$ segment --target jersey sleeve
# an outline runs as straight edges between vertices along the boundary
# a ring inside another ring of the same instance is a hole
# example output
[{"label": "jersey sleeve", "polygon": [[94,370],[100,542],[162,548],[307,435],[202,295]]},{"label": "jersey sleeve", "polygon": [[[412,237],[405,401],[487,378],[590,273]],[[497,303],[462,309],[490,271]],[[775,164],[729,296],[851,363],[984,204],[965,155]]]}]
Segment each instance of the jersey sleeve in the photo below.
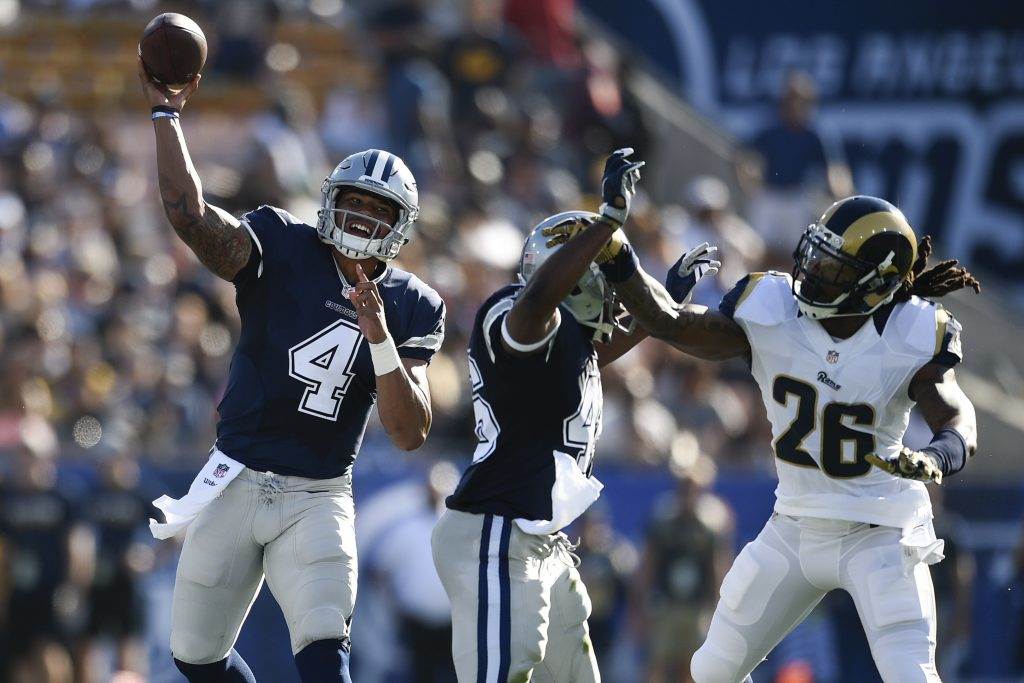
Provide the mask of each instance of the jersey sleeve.
[{"label": "jersey sleeve", "polygon": [[935,351],[930,362],[946,367],[951,368],[962,362],[963,358],[961,339],[962,326],[952,315],[942,307],[938,307],[936,311]]},{"label": "jersey sleeve", "polygon": [[288,242],[287,237],[290,226],[302,223],[298,219],[282,209],[265,205],[245,214],[240,220],[242,226],[249,234],[253,247],[248,261],[232,281],[241,290],[254,282],[263,278],[266,272],[275,270],[274,264],[287,257]]},{"label": "jersey sleeve", "polygon": [[719,305],[719,311],[730,319],[735,319],[735,313],[738,306],[749,294],[748,290],[752,289],[751,276],[752,275],[748,274],[738,281],[734,287],[724,295]]},{"label": "jersey sleeve", "polygon": [[[556,309],[556,324],[544,339],[530,344],[523,344],[511,336],[507,327],[507,317],[515,301],[514,297],[510,296],[493,303],[481,319],[480,335],[484,342],[489,362],[500,371],[522,377],[521,371],[544,367],[550,360],[564,345],[572,343],[571,339],[576,331],[575,321],[566,312]],[[523,353],[512,353],[510,347]]]},{"label": "jersey sleeve", "polygon": [[445,332],[446,309],[443,301],[437,293],[424,285],[419,291],[413,309],[411,321],[402,339],[397,340],[398,355],[402,358],[408,358],[429,362],[442,345]]}]

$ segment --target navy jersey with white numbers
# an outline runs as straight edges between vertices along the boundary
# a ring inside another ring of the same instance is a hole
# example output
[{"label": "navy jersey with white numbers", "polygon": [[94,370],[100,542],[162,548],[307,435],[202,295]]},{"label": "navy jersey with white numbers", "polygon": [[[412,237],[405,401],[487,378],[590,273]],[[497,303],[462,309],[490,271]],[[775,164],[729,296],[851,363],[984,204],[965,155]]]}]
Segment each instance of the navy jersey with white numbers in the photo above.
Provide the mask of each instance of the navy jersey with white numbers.
[{"label": "navy jersey with white numbers", "polygon": [[560,324],[550,342],[541,350],[529,356],[511,355],[502,344],[504,320],[522,286],[510,285],[493,294],[478,311],[470,340],[469,361],[478,443],[471,462],[456,490],[446,501],[448,508],[473,513],[488,513],[529,520],[553,520],[552,486],[555,482],[557,451],[569,455],[584,474],[590,476],[595,446],[601,429],[602,393],[600,374],[591,329],[581,326],[564,306],[560,311]]},{"label": "navy jersey with white numbers", "polygon": [[[230,457],[255,470],[314,478],[332,478],[348,472],[358,451],[376,392],[375,376],[368,347],[356,323],[357,314],[344,292],[346,287],[328,245],[322,242],[313,228],[280,209],[263,206],[241,218],[253,241],[252,257],[234,280],[241,321],[240,337],[232,359],[226,392],[218,408],[217,447]],[[429,361],[442,343],[445,308],[438,294],[412,274],[390,266],[376,280],[384,305],[387,325],[401,357]]]}]

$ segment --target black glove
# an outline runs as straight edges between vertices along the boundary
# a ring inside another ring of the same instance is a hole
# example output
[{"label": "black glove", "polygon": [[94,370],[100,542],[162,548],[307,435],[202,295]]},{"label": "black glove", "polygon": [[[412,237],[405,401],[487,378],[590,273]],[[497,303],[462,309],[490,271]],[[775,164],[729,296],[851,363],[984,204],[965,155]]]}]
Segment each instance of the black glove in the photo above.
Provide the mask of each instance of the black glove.
[{"label": "black glove", "polygon": [[636,190],[636,184],[640,177],[639,170],[646,162],[629,160],[628,156],[634,152],[633,148],[626,147],[615,151],[607,157],[602,180],[602,204],[599,213],[617,226],[624,224],[628,216],[631,202]]}]

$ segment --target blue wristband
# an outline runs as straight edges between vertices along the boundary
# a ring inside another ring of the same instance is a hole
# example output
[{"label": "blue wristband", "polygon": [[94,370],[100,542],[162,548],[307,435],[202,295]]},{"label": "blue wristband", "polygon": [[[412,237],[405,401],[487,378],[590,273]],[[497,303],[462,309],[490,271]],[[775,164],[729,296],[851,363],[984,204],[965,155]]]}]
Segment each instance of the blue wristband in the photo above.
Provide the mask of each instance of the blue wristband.
[{"label": "blue wristband", "polygon": [[608,281],[614,283],[619,283],[627,280],[639,269],[639,261],[629,242],[623,244],[622,248],[616,256],[611,260],[599,266]]},{"label": "blue wristband", "polygon": [[968,456],[968,450],[963,436],[953,428],[944,428],[934,434],[933,438],[927,447],[923,448],[921,452],[928,452],[935,456],[944,477],[957,473],[965,467]]}]

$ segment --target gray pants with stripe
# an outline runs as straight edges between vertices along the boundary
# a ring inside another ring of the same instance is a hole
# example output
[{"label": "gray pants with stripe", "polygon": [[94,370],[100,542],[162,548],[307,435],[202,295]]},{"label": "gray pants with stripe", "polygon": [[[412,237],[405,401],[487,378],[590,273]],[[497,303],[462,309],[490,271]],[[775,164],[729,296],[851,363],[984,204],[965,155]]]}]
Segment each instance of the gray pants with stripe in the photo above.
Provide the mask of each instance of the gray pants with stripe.
[{"label": "gray pants with stripe", "polygon": [[323,480],[264,474],[245,468],[188,528],[177,570],[172,606],[171,650],[176,659],[190,664],[206,664],[224,659],[234,644],[243,622],[265,578],[287,621],[293,654],[316,640],[346,637],[356,594],[357,570],[351,478],[347,476]]},{"label": "gray pants with stripe", "polygon": [[591,610],[590,598],[561,537],[526,534],[508,519],[493,515],[479,515],[447,510],[435,526],[432,537],[434,563],[452,606],[452,652],[459,683],[493,683],[543,681],[582,683],[601,681],[586,622]]}]

